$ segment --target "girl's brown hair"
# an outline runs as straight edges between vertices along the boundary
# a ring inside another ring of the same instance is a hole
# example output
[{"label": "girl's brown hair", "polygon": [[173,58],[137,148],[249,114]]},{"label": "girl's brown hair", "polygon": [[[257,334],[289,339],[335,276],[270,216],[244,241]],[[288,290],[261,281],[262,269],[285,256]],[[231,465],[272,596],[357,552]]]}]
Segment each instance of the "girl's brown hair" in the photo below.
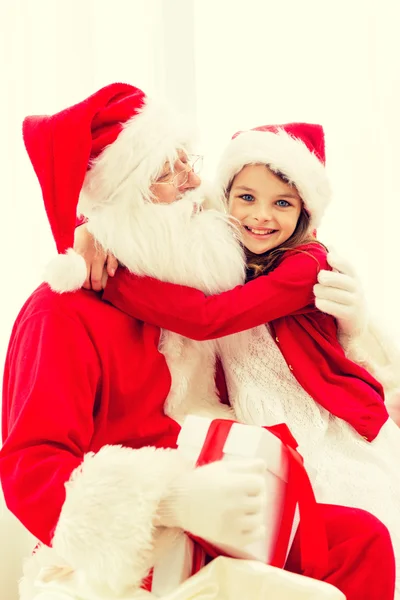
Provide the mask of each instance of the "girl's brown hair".
[{"label": "girl's brown hair", "polygon": [[[259,276],[268,274],[278,266],[286,251],[294,250],[298,247],[305,244],[316,244],[323,246],[314,236],[310,229],[310,216],[303,205],[295,230],[288,240],[285,243],[262,254],[254,254],[246,248],[244,248],[247,266],[247,281],[254,279]],[[294,187],[282,173],[276,172],[272,172],[284,182]],[[227,200],[233,184],[234,177],[228,187],[226,192]],[[301,249],[300,252],[306,252]],[[264,165],[268,168],[268,165]]]}]

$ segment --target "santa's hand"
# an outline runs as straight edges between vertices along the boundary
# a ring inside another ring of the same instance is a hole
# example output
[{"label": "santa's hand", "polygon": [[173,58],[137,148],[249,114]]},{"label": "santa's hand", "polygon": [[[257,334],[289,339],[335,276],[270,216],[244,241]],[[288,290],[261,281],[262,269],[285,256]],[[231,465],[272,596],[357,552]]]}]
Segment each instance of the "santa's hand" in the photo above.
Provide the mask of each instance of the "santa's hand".
[{"label": "santa's hand", "polygon": [[161,503],[159,511],[159,524],[168,527],[178,527],[217,545],[226,545],[241,549],[264,536],[264,525],[266,506],[266,494],[264,474],[266,463],[262,460],[244,460],[242,461],[220,461],[189,471],[173,483],[168,494]]},{"label": "santa's hand", "polygon": [[361,285],[352,266],[346,260],[332,252],[328,254],[328,262],[334,271],[321,270],[318,276],[318,284],[314,285],[315,304],[318,309],[333,316],[338,320],[339,332],[344,335],[349,337],[361,334],[365,329],[367,325],[367,317],[365,304]]},{"label": "santa's hand", "polygon": [[105,288],[107,276],[113,276],[118,268],[118,261],[113,255],[105,252],[95,241],[93,236],[88,230],[86,224],[82,224],[75,229],[74,250],[83,257],[86,263],[87,271],[87,277],[83,286],[86,289],[91,289],[98,291]]}]

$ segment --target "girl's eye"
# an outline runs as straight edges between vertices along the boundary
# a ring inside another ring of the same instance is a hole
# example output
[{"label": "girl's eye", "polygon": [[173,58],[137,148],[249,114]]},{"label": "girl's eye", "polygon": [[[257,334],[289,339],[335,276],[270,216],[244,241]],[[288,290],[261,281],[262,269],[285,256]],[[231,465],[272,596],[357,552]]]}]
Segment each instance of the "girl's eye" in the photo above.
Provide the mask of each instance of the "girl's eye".
[{"label": "girl's eye", "polygon": [[277,206],[282,207],[286,207],[290,206],[290,203],[288,201],[281,199],[276,202]]},{"label": "girl's eye", "polygon": [[250,202],[254,200],[254,197],[250,194],[244,194],[239,197],[242,199],[246,202]]}]

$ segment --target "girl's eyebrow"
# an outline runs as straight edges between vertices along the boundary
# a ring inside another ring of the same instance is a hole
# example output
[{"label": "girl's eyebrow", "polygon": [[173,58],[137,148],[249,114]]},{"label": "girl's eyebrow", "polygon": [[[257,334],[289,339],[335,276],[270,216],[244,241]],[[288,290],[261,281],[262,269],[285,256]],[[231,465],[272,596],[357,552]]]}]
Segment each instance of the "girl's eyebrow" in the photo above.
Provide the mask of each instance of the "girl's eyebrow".
[{"label": "girl's eyebrow", "polygon": [[288,193],[284,192],[286,193],[278,194],[278,196],[301,200],[301,199],[298,194]]},{"label": "girl's eyebrow", "polygon": [[236,185],[238,186],[234,186],[234,189],[240,189],[246,191],[255,193],[255,190],[246,186],[240,185]]}]

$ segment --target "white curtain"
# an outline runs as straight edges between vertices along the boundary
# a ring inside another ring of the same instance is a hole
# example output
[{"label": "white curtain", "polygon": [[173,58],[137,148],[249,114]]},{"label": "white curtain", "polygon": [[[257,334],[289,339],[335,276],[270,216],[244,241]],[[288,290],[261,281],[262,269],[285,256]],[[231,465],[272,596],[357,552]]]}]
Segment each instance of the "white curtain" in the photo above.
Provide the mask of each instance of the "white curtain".
[{"label": "white curtain", "polygon": [[229,1],[195,0],[196,70],[198,121],[212,168],[221,149],[235,131],[264,124],[303,121],[322,123],[326,131],[327,165],[334,188],[334,201],[319,232],[321,240],[333,246],[353,262],[361,278],[371,311],[400,341],[400,315],[398,306],[400,194],[399,182],[400,140],[400,36],[398,30],[400,19],[400,5],[397,0],[282,0],[273,3],[260,0]]}]

